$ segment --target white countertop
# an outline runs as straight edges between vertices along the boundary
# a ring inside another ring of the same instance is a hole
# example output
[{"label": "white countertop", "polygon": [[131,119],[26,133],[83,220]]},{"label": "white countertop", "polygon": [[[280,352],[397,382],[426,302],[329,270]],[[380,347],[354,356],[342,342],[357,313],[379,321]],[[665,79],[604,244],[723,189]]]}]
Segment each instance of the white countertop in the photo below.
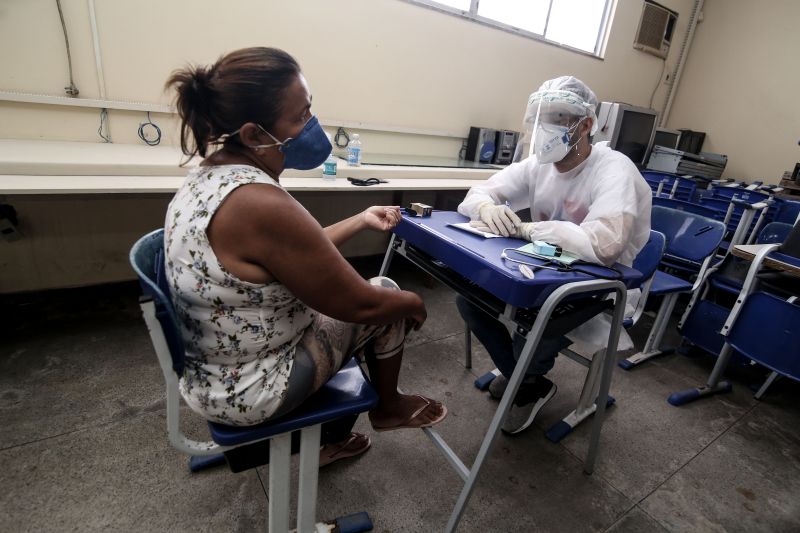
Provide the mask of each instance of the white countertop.
[{"label": "white countertop", "polygon": [[[88,194],[123,193],[172,193],[180,187],[188,169],[197,164],[196,159],[183,167],[178,166],[184,157],[180,150],[172,147],[58,141],[0,140],[0,194]],[[288,170],[281,176],[281,184],[290,191],[366,191],[379,189],[398,190],[465,190],[496,173],[496,169],[472,169],[371,165],[352,167],[340,164],[335,182],[321,180],[321,168],[306,171]],[[355,186],[347,181],[347,177],[367,179],[372,177],[387,180],[387,183],[365,187]]]}]

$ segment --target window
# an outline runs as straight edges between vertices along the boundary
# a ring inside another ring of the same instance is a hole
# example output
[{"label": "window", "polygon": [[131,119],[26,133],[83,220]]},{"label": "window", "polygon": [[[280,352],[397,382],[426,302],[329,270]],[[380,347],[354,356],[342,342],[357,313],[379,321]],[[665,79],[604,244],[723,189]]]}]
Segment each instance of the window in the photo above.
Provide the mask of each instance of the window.
[{"label": "window", "polygon": [[413,3],[423,5],[437,10],[467,18],[474,21],[600,57],[609,22],[612,0],[406,0]]}]

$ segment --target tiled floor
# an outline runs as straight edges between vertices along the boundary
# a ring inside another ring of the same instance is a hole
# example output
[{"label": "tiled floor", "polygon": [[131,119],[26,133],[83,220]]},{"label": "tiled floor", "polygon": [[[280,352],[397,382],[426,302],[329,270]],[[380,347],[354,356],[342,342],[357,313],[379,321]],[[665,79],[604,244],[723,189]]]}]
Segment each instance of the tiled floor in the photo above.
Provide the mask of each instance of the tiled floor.
[{"label": "tiled floor", "polygon": [[[265,531],[267,466],[233,475],[225,467],[189,474],[185,457],[170,448],[166,438],[163,381],[138,309],[136,284],[121,285],[2,298],[3,342],[0,346],[0,531]],[[595,474],[584,476],[581,465],[588,445],[588,426],[579,428],[558,445],[545,440],[543,431],[571,409],[579,392],[585,370],[562,356],[551,374],[560,389],[531,430],[516,438],[498,437],[458,530],[468,532],[565,531],[657,532],[662,531],[800,531],[800,385],[780,379],[762,402],[755,401],[748,386],[752,373],[734,376],[734,392],[675,409],[665,402],[669,392],[702,382],[712,365],[708,358],[675,355],[652,361],[628,373],[616,368],[611,390],[618,403],[607,412]],[[461,487],[460,479],[421,431],[372,432],[373,448],[361,458],[344,460],[320,471],[318,516],[330,518],[364,510],[369,512],[377,532],[434,532],[443,530]],[[400,387],[441,399],[449,406],[449,418],[439,426],[440,433],[466,463],[471,464],[497,404],[472,386],[473,379],[493,367],[485,351],[474,341],[473,369],[463,368],[464,332],[449,290],[433,284],[397,260],[391,274],[402,286],[420,292],[428,305],[429,320],[408,344]],[[186,412],[186,431],[203,437],[204,423]],[[647,316],[632,334],[640,347],[651,321]],[[378,270],[374,262],[362,261],[357,265],[366,273]],[[364,416],[356,428],[370,432]]]}]

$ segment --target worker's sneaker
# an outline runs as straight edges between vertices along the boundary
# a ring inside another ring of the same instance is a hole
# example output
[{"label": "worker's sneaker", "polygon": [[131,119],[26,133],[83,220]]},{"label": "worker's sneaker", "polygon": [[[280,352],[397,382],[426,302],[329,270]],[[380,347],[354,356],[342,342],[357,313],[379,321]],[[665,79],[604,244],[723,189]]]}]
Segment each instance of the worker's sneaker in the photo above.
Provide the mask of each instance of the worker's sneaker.
[{"label": "worker's sneaker", "polygon": [[495,399],[500,400],[505,392],[508,384],[508,379],[503,375],[499,373],[490,383],[488,389],[490,396]]},{"label": "worker's sneaker", "polygon": [[[490,396],[494,399],[501,400],[509,383],[507,378],[504,375],[500,374],[490,382],[488,389]],[[531,384],[535,383],[535,378],[532,376],[526,376],[523,380],[521,387],[527,384]]]},{"label": "worker's sneaker", "polygon": [[502,428],[503,432],[513,435],[518,434],[530,427],[541,408],[555,395],[557,388],[553,382],[543,376],[537,376],[535,383],[525,383],[521,384],[504,422]]}]

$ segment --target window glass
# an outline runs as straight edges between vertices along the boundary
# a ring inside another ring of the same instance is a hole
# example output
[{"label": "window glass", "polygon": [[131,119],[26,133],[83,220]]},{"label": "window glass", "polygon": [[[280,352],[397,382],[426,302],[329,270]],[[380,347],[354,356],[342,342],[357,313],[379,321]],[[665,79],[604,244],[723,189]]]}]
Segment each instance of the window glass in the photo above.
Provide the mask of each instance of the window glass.
[{"label": "window glass", "polygon": [[446,6],[455,8],[464,11],[469,11],[471,6],[471,0],[436,0],[435,4],[436,3],[442,4]]},{"label": "window glass", "polygon": [[552,43],[566,46],[598,56],[607,29],[610,25],[605,16],[612,11],[607,6],[617,0],[479,0],[474,10],[470,0],[404,0],[409,2],[431,7],[484,24]]},{"label": "window glass", "polygon": [[598,43],[598,36],[602,27],[603,18],[605,10],[605,2],[597,0],[554,0],[551,10],[545,38],[552,41],[570,46],[593,53]]},{"label": "window glass", "polygon": [[484,17],[541,35],[545,29],[550,0],[480,0],[477,15]]}]

